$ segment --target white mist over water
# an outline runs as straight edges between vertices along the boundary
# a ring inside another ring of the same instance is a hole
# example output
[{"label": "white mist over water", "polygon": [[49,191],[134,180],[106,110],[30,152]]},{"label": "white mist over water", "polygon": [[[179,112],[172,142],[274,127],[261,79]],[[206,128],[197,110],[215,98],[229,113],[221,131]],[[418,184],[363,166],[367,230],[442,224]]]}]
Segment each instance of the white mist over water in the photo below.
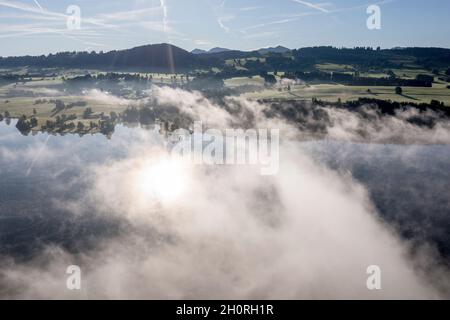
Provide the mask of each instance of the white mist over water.
[{"label": "white mist over water", "polygon": [[[354,180],[350,173],[336,172],[315,161],[307,151],[295,142],[282,141],[280,148],[280,169],[278,175],[265,177],[259,174],[259,168],[250,166],[231,166],[181,165],[146,131],[137,129],[127,138],[114,137],[112,143],[125,147],[126,156],[86,165],[79,173],[86,186],[78,198],[57,203],[80,219],[94,215],[126,221],[128,226],[116,237],[101,239],[95,248],[75,255],[57,246],[50,246],[32,261],[22,263],[3,260],[0,276],[1,298],[56,298],[221,299],[311,299],[322,298],[339,299],[420,298],[431,299],[448,297],[448,273],[427,250],[411,256],[411,245],[397,236],[392,227],[381,221],[365,188]],[[159,102],[178,103],[179,109],[211,125],[225,126],[231,121],[240,122],[221,108],[198,94],[165,88],[158,92]],[[261,113],[264,106],[253,102],[241,101],[244,111],[252,114],[258,127],[281,127],[285,130],[297,130],[279,119],[267,119]],[[65,286],[65,268],[74,263],[82,268],[82,290],[77,292],[68,291]],[[379,265],[382,271],[382,291],[369,291],[366,286],[366,268],[371,265]],[[413,133],[428,134],[427,128]],[[47,150],[48,157],[58,150]]]}]

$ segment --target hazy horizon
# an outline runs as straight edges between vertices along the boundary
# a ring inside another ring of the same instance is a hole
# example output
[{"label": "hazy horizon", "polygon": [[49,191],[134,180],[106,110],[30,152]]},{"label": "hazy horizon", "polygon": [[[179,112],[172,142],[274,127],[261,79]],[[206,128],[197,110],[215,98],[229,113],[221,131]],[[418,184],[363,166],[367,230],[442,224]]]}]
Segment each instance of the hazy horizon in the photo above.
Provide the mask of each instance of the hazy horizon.
[{"label": "hazy horizon", "polygon": [[[423,1],[390,0],[369,2],[360,0],[333,1],[327,2],[290,0],[272,1],[247,0],[243,1],[227,0],[180,1],[176,0],[140,0],[132,2],[106,1],[89,2],[84,0],[51,2],[46,0],[14,1],[0,0],[0,36],[6,44],[0,50],[0,56],[40,55],[64,51],[107,51],[125,49],[147,44],[169,43],[190,51],[196,48],[206,50],[217,47],[248,51],[281,45],[291,49],[316,46],[355,47],[364,46],[388,48],[399,47],[431,47],[450,48],[448,37],[450,26],[446,14],[450,9],[450,2],[441,0]],[[381,10],[381,28],[373,30],[367,29],[366,22],[370,15],[366,9],[371,5],[378,5]],[[68,18],[78,14],[79,9],[80,24],[74,28],[68,28]]]},{"label": "hazy horizon", "polygon": [[[132,47],[120,48],[108,50],[103,52],[115,51],[119,51],[131,49],[139,47],[157,45],[166,44],[174,46],[187,51],[191,53],[195,50],[203,50],[207,52],[213,49],[217,49],[234,50],[238,51],[247,52],[257,51],[262,49],[266,49],[280,47],[284,47],[291,50],[306,48],[316,47],[316,46],[294,47],[293,48],[280,45],[267,46],[263,47],[246,50],[242,50],[233,48],[227,48],[220,46],[213,47],[204,49],[196,48],[189,50],[171,43],[166,43],[155,43],[139,44]],[[450,47],[419,47],[421,46],[403,47],[398,46],[396,47],[386,47],[386,48],[379,46],[383,50],[403,49],[412,48],[427,48],[450,49]],[[46,54],[41,54],[46,56],[50,54],[55,54],[63,52],[71,52],[73,51],[60,51],[50,52]],[[338,48],[351,49],[357,47],[335,46],[330,47]],[[93,51],[97,53],[104,51],[102,50],[92,50],[88,52]],[[15,57],[24,56],[34,56],[28,54],[27,55],[18,55]],[[4,58],[13,57],[15,56],[0,56],[0,57]],[[317,46],[317,47],[329,47],[326,45],[321,46]],[[81,52],[76,50],[75,50],[75,52]]]}]

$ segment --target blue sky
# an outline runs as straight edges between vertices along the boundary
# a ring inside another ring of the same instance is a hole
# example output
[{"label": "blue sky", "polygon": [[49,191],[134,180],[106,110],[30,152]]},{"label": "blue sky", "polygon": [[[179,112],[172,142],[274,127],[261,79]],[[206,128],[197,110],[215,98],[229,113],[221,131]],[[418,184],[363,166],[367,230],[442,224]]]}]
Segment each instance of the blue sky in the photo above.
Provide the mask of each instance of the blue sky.
[{"label": "blue sky", "polygon": [[[144,44],[169,42],[189,50],[196,48],[207,49],[217,46],[245,50],[281,45],[291,48],[322,45],[345,46],[380,46],[384,48],[399,46],[429,46],[450,47],[450,0],[444,0],[306,0],[151,0],[51,0],[0,0],[0,37],[2,42],[0,56],[47,54],[51,52],[93,50],[97,51],[128,48]],[[381,30],[369,30],[365,23],[369,16],[366,11],[370,4],[377,4],[381,9]],[[81,19],[80,29],[68,29],[67,24],[67,9],[71,4],[80,7]]]}]

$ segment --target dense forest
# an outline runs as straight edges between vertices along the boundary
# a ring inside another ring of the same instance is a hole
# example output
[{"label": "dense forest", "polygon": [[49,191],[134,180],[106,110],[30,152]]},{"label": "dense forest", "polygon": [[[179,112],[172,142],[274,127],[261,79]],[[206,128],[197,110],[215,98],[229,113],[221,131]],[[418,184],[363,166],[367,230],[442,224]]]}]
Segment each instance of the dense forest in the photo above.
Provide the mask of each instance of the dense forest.
[{"label": "dense forest", "polygon": [[434,48],[402,48],[386,49],[366,47],[346,48],[324,47],[315,47],[303,48],[281,53],[257,51],[246,52],[234,50],[212,53],[194,54],[172,45],[166,44],[156,44],[137,47],[126,50],[116,50],[108,52],[64,52],[53,54],[37,56],[7,57],[0,57],[0,67],[18,67],[23,66],[46,67],[81,68],[124,69],[129,68],[142,68],[168,72],[192,70],[199,68],[208,68],[217,67],[225,71],[230,69],[227,60],[236,60],[250,58],[265,58],[247,62],[245,67],[249,72],[272,71],[304,71],[311,70],[317,63],[325,63],[346,64],[355,66],[361,71],[372,68],[401,68],[412,64],[428,69],[450,67],[450,49]]}]

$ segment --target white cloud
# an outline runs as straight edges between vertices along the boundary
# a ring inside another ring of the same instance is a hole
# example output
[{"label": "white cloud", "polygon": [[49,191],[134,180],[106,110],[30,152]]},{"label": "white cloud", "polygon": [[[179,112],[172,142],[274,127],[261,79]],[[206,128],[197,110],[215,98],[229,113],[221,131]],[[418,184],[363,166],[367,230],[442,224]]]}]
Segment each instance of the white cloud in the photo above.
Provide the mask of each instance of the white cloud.
[{"label": "white cloud", "polygon": [[[381,222],[366,190],[347,173],[335,172],[315,161],[295,140],[282,139],[279,175],[262,178],[257,168],[245,166],[194,166],[187,163],[181,179],[186,186],[174,199],[161,199],[145,190],[149,182],[151,193],[159,181],[141,181],[142,169],[170,156],[162,144],[155,142],[154,134],[137,128],[130,136],[118,137],[110,143],[121,145],[123,157],[96,164],[81,163],[83,179],[88,182],[79,198],[59,202],[61,208],[72,210],[75,216],[83,220],[95,213],[113,221],[125,221],[123,229],[115,237],[99,239],[95,248],[76,255],[54,246],[41,253],[36,262],[16,263],[5,259],[1,260],[0,277],[2,298],[63,298],[228,299],[429,299],[449,297],[437,287],[448,286],[448,271],[437,264],[433,256],[425,252],[418,258],[410,255],[410,243],[400,239],[391,228]],[[255,127],[265,128],[276,127],[286,132],[298,132],[295,128],[279,118],[267,118],[264,112],[269,106],[235,97],[225,99],[226,109],[199,94],[168,88],[155,88],[153,95],[162,106],[175,106],[181,113],[215,126],[242,125],[247,120]],[[328,116],[335,120],[329,131],[329,138],[352,138],[369,121],[346,114],[347,123],[342,123],[344,110],[331,110]],[[401,115],[388,121],[386,131],[375,130],[380,123],[369,125],[367,131],[373,139],[385,137],[388,129],[402,128],[395,132],[402,136],[431,135],[432,129],[413,130],[401,120],[405,115]],[[70,293],[65,287],[65,267],[75,263],[83,269],[83,291]],[[383,291],[369,291],[366,287],[366,268],[374,263],[382,268]],[[163,186],[180,182],[169,174]],[[123,103],[113,97],[98,97],[113,103]],[[71,145],[69,157],[79,152]],[[439,130],[448,135],[450,128],[443,126]]]}]

